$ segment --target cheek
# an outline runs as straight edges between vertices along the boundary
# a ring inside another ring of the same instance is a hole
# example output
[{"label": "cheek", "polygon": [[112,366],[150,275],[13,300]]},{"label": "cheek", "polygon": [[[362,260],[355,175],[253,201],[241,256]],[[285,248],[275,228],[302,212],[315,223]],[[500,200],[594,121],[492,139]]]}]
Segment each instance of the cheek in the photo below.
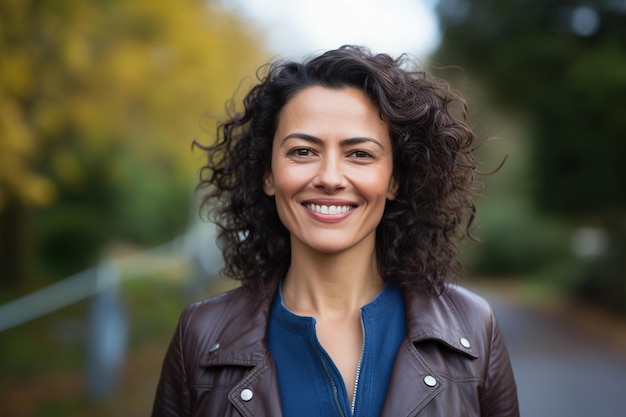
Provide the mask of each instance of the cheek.
[{"label": "cheek", "polygon": [[282,179],[275,182],[274,188],[275,192],[274,196],[275,196],[277,203],[285,206],[293,203],[293,201],[297,199],[298,190],[299,192],[302,188],[298,182],[288,179]]},{"label": "cheek", "polygon": [[278,217],[283,225],[289,230],[291,230],[290,226],[291,222],[290,220],[293,216],[294,209],[293,208],[293,194],[287,189],[289,185],[284,182],[276,182],[274,185],[274,203]]},{"label": "cheek", "polygon": [[363,175],[361,183],[363,191],[364,192],[373,196],[377,196],[386,198],[395,193],[395,182],[390,171],[386,169],[380,169],[373,175]]},{"label": "cheek", "polygon": [[286,205],[288,201],[292,198],[297,189],[294,183],[293,177],[284,175],[279,172],[275,172],[271,182],[271,188],[269,185],[267,189],[272,191],[275,198],[278,210],[281,211],[281,206]]},{"label": "cheek", "polygon": [[272,176],[275,194],[283,194],[290,195],[294,194],[306,186],[312,179],[315,173],[315,169],[310,166],[293,164],[276,164]]}]

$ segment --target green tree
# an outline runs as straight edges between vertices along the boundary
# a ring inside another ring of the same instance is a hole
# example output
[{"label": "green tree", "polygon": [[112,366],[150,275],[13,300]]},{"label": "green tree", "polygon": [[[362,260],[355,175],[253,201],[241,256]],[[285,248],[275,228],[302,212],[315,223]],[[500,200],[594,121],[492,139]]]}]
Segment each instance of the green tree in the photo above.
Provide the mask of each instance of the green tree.
[{"label": "green tree", "polygon": [[88,265],[96,259],[100,250],[115,237],[152,244],[182,230],[187,224],[191,185],[199,163],[190,152],[190,143],[198,134],[202,113],[212,117],[222,112],[224,103],[243,77],[250,74],[264,55],[256,35],[239,19],[211,2],[196,0],[133,1],[61,0],[42,1],[1,0],[0,10],[0,283],[17,283],[25,278],[34,259],[52,260],[60,266],[59,273],[66,273]]},{"label": "green tree", "polygon": [[545,212],[567,218],[576,224],[602,227],[612,233],[612,248],[603,260],[603,270],[594,269],[583,286],[590,296],[611,305],[623,305],[626,298],[626,264],[626,176],[623,171],[626,166],[626,58],[626,7],[623,2],[601,0],[592,3],[578,0],[527,1],[515,0],[441,0],[439,11],[444,34],[442,45],[435,58],[438,64],[459,64],[485,87],[496,102],[512,110],[524,112],[531,122],[531,150],[532,196],[536,206]]}]

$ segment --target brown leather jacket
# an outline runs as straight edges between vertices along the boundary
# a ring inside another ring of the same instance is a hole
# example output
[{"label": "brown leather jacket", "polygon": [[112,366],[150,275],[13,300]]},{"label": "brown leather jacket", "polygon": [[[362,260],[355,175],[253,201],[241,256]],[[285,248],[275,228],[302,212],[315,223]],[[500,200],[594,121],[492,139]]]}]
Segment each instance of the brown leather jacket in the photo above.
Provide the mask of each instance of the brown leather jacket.
[{"label": "brown leather jacket", "polygon": [[[440,297],[430,297],[413,294],[406,294],[407,318],[407,337],[398,351],[381,417],[421,416],[438,417],[514,417],[519,416],[516,388],[506,348],[490,307],[482,298],[460,287],[451,286]],[[233,416],[278,417],[282,416],[274,364],[265,340],[269,311],[275,288],[271,288],[266,294],[240,288],[191,305],[183,313],[166,356],[157,390],[152,416]]]}]

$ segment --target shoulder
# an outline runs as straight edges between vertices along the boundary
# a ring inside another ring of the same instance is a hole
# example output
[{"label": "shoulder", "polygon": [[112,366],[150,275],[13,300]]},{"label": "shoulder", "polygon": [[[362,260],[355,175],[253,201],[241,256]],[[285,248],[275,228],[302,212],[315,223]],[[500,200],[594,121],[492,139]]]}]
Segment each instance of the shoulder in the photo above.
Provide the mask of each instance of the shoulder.
[{"label": "shoulder", "polygon": [[[181,356],[185,358],[186,370],[195,369],[199,366],[209,366],[214,363],[229,364],[253,364],[266,355],[265,340],[270,307],[273,297],[271,288],[252,290],[245,287],[240,287],[189,305],[181,314],[171,346],[175,347]],[[211,354],[215,349],[219,349],[219,354]]]},{"label": "shoulder", "polygon": [[482,296],[464,287],[456,285],[448,285],[442,296],[455,316],[462,326],[468,330],[468,334],[473,335],[480,334],[489,339],[492,329],[495,324],[495,319],[493,310],[489,301]]},{"label": "shoulder", "polygon": [[265,300],[271,294],[266,294],[245,287],[239,286],[239,287],[217,294],[203,300],[192,303],[185,308],[181,316],[181,321],[192,321],[202,319],[215,320],[219,321],[227,318],[231,316],[236,316],[247,311],[253,310],[260,307]]},{"label": "shoulder", "polygon": [[436,322],[443,321],[441,324],[452,322],[470,323],[489,321],[493,314],[490,303],[485,298],[466,288],[453,284],[446,284],[443,291],[438,295],[430,295],[419,293],[408,293],[406,297],[409,314]]},{"label": "shoulder", "polygon": [[242,308],[251,301],[252,293],[242,287],[238,287],[233,289],[217,294],[205,299],[193,303],[187,306],[183,312],[183,317],[190,319],[193,317],[228,313]]},{"label": "shoulder", "polygon": [[478,316],[490,320],[493,313],[490,303],[484,298],[476,293],[464,287],[456,285],[448,284],[443,292],[442,297],[450,303],[459,314],[463,316],[470,314],[473,316]]}]

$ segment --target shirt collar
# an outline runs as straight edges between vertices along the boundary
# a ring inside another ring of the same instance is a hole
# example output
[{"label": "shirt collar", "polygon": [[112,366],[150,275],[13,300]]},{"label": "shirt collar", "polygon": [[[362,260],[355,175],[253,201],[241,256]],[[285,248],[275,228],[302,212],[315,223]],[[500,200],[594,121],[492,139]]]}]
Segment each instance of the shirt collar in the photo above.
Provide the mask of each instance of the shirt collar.
[{"label": "shirt collar", "polygon": [[[315,334],[315,324],[316,322],[314,317],[302,316],[296,314],[291,311],[284,305],[282,293],[282,281],[278,286],[271,310],[272,317],[279,321],[284,328],[290,332],[302,335],[308,335]],[[385,315],[392,303],[402,302],[402,295],[393,286],[386,284],[380,292],[369,302],[361,307],[361,315],[363,319],[370,320],[384,319]]]}]

